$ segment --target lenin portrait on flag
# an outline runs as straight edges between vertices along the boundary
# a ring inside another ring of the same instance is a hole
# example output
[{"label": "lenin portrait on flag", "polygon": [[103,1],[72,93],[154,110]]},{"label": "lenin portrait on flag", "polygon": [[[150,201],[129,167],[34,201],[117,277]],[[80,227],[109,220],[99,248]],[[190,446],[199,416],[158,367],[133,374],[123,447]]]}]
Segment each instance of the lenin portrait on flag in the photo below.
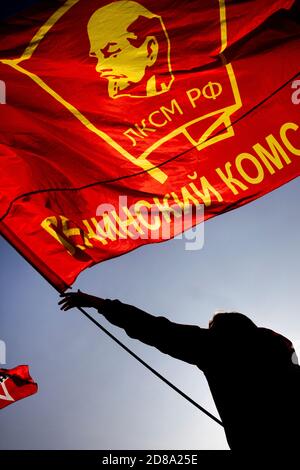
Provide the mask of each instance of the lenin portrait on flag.
[{"label": "lenin portrait on flag", "polygon": [[100,78],[108,80],[108,96],[114,99],[122,96],[141,97],[152,97],[166,92],[170,89],[173,79],[170,62],[170,45],[166,29],[160,16],[154,14],[137,2],[121,0],[106,5],[96,10],[89,19],[87,28],[90,44],[90,50],[89,55],[97,59],[96,71],[100,74]]}]

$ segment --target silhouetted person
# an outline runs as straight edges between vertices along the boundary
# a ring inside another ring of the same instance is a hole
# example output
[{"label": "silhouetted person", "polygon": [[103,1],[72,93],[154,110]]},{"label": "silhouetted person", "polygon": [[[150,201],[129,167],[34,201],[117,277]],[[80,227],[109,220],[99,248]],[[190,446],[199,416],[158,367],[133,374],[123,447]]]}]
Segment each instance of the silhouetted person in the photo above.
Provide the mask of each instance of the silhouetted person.
[{"label": "silhouetted person", "polygon": [[79,292],[63,294],[63,299],[59,302],[63,311],[78,306],[94,307],[111,323],[125,329],[128,335],[158,349],[162,352],[196,366],[204,372],[224,427],[229,446],[234,450],[277,450],[284,449],[297,450],[299,445],[299,432],[298,428],[300,415],[299,395],[300,389],[300,370],[292,343],[283,336],[265,328],[258,327],[246,316],[237,312],[215,314],[207,329],[191,325],[176,324],[163,317],[155,317],[133,306],[125,304],[117,300],[102,299]]}]

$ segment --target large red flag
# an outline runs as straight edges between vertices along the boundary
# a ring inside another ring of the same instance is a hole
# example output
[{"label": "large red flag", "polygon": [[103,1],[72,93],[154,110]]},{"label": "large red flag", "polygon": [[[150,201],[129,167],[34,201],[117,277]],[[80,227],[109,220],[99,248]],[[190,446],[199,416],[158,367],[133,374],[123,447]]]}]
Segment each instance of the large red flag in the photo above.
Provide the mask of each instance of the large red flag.
[{"label": "large red flag", "polygon": [[11,369],[0,369],[0,409],[1,409],[17,401],[27,397],[36,393],[38,389],[38,385],[34,382],[29,373],[29,369],[27,365],[21,365]]},{"label": "large red flag", "polygon": [[[143,244],[164,240],[199,222],[203,217],[196,209],[204,204],[206,219],[250,202],[300,175],[300,140],[299,69],[300,29],[297,5],[291,0],[251,0],[245,3],[231,0],[150,1],[69,0],[64,2],[56,0],[42,4],[5,21],[0,42],[0,77],[6,84],[6,104],[0,107],[1,160],[0,231],[43,275],[59,289],[65,289],[83,269],[103,260],[125,253]],[[182,210],[190,204],[194,209],[186,222],[182,224]]]}]

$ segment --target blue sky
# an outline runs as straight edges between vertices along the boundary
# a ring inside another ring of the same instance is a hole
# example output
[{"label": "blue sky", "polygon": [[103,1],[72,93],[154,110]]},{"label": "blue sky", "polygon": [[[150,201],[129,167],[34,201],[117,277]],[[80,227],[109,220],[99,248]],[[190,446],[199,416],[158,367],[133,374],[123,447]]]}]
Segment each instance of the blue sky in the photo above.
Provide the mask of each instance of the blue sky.
[{"label": "blue sky", "polygon": [[[227,445],[222,428],[204,415],[154,376],[101,332],[77,311],[62,313],[57,306],[58,296],[51,286],[1,238],[0,243],[1,264],[0,273],[1,293],[0,338],[7,344],[7,368],[26,363],[30,365],[32,375],[40,385],[38,394],[1,410],[1,449],[225,449]],[[243,208],[217,217],[205,224],[205,241],[203,250],[186,252],[184,239],[146,246],[121,257],[105,262],[82,273],[74,287],[107,298],[116,298],[139,307],[155,315],[164,315],[175,322],[195,324],[205,327],[216,309],[240,311],[247,314],[260,326],[271,328],[287,336],[300,347],[300,312],[299,289],[300,259],[299,251],[300,237],[299,205],[300,193],[299,178]],[[203,374],[196,367],[170,357],[127,336],[121,329],[111,326],[103,317],[96,315],[99,321],[160,372],[185,392],[212,412],[217,413]]]}]

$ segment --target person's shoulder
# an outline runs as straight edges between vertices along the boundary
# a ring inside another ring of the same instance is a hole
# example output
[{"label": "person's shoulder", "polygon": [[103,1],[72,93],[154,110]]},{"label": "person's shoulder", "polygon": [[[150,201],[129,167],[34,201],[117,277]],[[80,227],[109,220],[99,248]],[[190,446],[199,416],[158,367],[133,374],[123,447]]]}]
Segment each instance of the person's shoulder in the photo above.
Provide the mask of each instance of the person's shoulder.
[{"label": "person's shoulder", "polygon": [[266,328],[258,328],[259,338],[258,340],[263,348],[268,348],[272,352],[280,357],[285,357],[288,362],[293,362],[293,358],[295,354],[295,350],[292,342],[287,338],[283,335],[270,329]]},{"label": "person's shoulder", "polygon": [[292,347],[292,343],[290,340],[280,333],[274,331],[274,330],[263,327],[258,327],[257,329],[260,336],[265,338],[268,339],[272,339],[276,341],[281,342]]}]

